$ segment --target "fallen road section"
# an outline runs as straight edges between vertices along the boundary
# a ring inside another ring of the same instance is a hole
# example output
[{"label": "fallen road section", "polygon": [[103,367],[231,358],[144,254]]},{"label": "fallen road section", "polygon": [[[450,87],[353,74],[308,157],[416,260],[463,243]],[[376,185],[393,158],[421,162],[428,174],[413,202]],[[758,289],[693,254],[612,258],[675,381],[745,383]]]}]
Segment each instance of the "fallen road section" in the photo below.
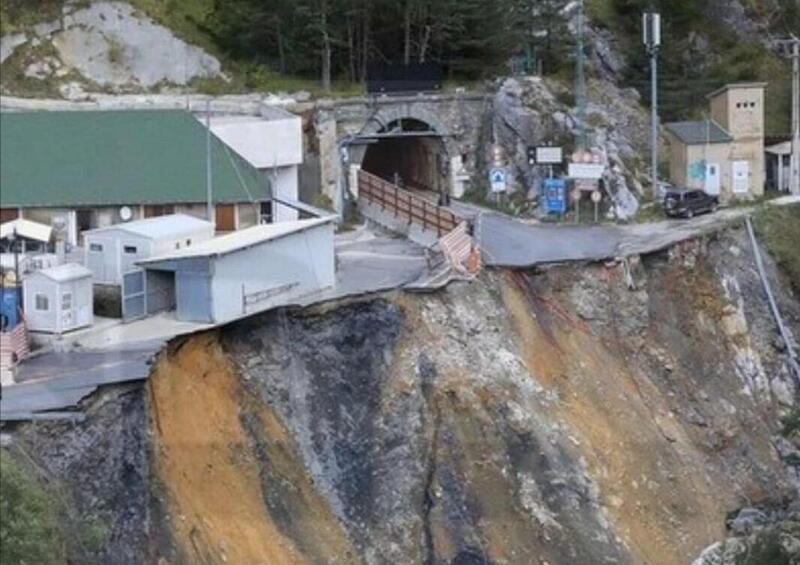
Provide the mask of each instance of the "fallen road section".
[{"label": "fallen road section", "polygon": [[[622,226],[606,225],[531,225],[508,216],[491,212],[482,214],[474,221],[477,238],[487,266],[514,268],[528,268],[536,265],[574,261],[600,261],[656,252],[680,242],[722,229],[732,222],[743,218],[753,212],[752,206],[724,210],[687,220],[669,220],[651,223]],[[782,206],[800,203],[800,196],[787,196],[770,201],[768,205]]]},{"label": "fallen road section", "polygon": [[0,421],[52,418],[57,419],[74,417],[80,401],[91,394],[100,386],[142,380],[148,378],[154,358],[164,345],[164,340],[129,345],[123,348],[103,351],[91,351],[45,352],[20,365],[17,384],[3,388],[0,400]]}]

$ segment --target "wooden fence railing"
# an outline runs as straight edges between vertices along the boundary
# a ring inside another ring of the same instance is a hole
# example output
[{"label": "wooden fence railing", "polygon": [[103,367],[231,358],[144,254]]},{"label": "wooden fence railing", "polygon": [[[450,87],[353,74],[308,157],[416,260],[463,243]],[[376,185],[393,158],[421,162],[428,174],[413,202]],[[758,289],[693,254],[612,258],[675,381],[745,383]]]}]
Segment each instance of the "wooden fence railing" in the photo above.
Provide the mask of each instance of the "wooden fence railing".
[{"label": "wooden fence railing", "polygon": [[436,205],[401,188],[396,185],[368,172],[361,170],[358,174],[358,183],[359,197],[382,208],[397,217],[405,218],[409,223],[415,223],[419,225],[425,230],[435,230],[438,238],[454,229],[464,220],[449,210]]}]

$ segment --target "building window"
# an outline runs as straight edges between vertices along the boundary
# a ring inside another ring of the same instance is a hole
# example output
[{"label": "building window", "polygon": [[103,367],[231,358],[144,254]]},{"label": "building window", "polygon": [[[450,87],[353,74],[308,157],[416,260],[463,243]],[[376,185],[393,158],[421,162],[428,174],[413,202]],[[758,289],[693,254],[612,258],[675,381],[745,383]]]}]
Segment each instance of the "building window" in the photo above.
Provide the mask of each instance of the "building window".
[{"label": "building window", "polygon": [[126,245],[124,247],[124,253],[129,254],[135,254],[139,251],[138,250],[136,246]]},{"label": "building window", "polygon": [[89,247],[90,251],[95,252],[101,252],[103,251],[103,247],[101,244],[95,243],[90,243]]},{"label": "building window", "polygon": [[181,245],[180,247],[180,242],[176,242],[175,245],[175,250],[180,249]]},{"label": "building window", "polygon": [[185,243],[186,246],[190,246],[191,244],[191,239],[187,239]]},{"label": "building window", "polygon": [[63,293],[62,296],[62,305],[61,303],[62,310],[70,310],[72,307],[72,294],[70,293]]},{"label": "building window", "polygon": [[49,311],[49,300],[47,295],[37,293],[35,296],[35,309],[38,311]]}]

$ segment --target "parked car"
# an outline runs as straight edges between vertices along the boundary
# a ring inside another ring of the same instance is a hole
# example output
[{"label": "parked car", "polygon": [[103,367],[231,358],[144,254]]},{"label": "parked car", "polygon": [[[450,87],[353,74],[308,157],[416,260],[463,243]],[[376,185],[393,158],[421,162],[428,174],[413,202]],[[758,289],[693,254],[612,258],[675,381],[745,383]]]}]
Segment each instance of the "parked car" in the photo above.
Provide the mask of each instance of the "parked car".
[{"label": "parked car", "polygon": [[698,214],[706,212],[715,212],[719,204],[717,196],[710,195],[702,190],[696,189],[686,189],[682,190],[674,189],[667,192],[664,199],[664,208],[666,215],[673,217],[680,216],[687,218],[691,218]]}]

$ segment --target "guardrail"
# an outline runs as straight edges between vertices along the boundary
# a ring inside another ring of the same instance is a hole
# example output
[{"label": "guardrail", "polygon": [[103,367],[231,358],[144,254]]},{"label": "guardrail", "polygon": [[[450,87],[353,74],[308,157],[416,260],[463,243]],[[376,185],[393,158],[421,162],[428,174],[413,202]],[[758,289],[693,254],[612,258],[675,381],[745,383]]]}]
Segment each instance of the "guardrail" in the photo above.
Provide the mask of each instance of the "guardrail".
[{"label": "guardrail", "polygon": [[419,225],[425,230],[436,230],[438,237],[450,232],[465,220],[449,210],[436,205],[405,190],[373,174],[360,170],[358,176],[359,197],[371,203],[381,206],[382,210],[387,210],[395,216],[407,219],[409,223],[415,223]]}]

